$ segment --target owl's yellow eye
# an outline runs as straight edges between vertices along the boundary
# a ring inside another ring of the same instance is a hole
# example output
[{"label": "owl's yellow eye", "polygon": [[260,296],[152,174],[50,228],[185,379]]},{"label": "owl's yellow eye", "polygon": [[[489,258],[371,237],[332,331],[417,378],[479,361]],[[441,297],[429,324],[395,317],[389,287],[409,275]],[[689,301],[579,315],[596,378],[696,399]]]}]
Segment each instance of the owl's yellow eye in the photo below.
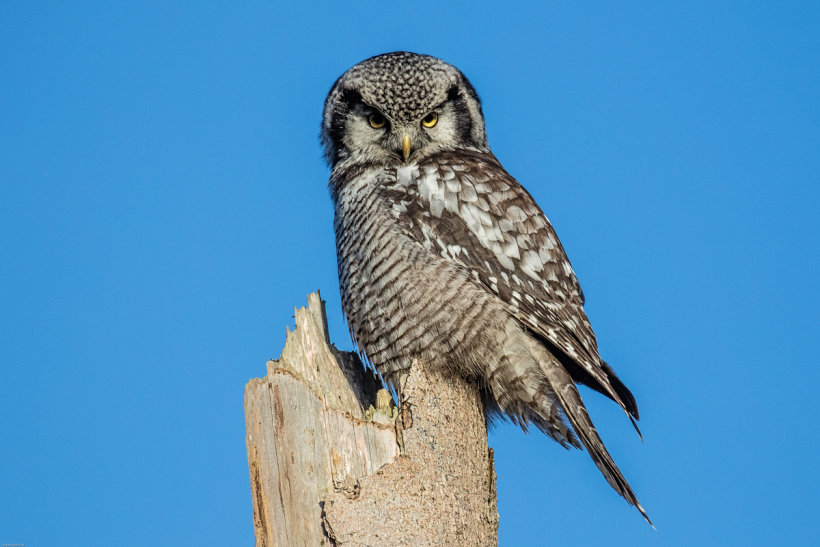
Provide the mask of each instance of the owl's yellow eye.
[{"label": "owl's yellow eye", "polygon": [[422,120],[422,124],[424,127],[431,128],[435,126],[437,122],[437,112],[432,112],[425,116]]},{"label": "owl's yellow eye", "polygon": [[378,113],[374,113],[369,116],[368,120],[371,126],[376,129],[380,129],[386,125],[386,120],[384,116]]}]

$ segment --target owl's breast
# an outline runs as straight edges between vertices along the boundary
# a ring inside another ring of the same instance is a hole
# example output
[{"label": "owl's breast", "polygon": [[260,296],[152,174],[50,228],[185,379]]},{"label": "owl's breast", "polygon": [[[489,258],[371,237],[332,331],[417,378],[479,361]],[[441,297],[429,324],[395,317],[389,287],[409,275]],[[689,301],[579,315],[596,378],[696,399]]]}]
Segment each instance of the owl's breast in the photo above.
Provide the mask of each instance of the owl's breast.
[{"label": "owl's breast", "polygon": [[408,217],[422,217],[419,201],[409,196],[418,193],[417,179],[406,167],[395,170],[371,170],[345,181],[334,194],[336,242],[342,304],[355,342],[380,372],[388,377],[409,366],[414,357],[432,362],[443,361],[457,362],[476,361],[479,357],[463,355],[468,348],[476,351],[493,343],[487,340],[490,335],[486,327],[487,307],[493,305],[485,291],[479,290],[466,274],[453,263],[434,253],[408,231]]}]

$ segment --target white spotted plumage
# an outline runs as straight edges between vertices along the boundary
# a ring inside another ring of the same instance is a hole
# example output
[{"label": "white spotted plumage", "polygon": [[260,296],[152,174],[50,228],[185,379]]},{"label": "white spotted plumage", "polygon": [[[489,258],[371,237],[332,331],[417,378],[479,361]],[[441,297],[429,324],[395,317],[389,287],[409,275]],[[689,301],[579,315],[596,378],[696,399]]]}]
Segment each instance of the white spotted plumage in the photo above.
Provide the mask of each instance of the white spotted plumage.
[{"label": "white spotted plumage", "polygon": [[[524,426],[532,424],[565,446],[584,446],[613,488],[646,515],[591,424],[575,384],[581,382],[612,398],[635,420],[639,416],[633,396],[599,355],[597,341],[583,308],[585,296],[550,222],[526,190],[504,170],[487,145],[480,102],[468,80],[454,67],[435,58],[403,52],[373,57],[351,68],[333,86],[326,102],[322,138],[332,170],[330,186],[335,208],[335,227],[342,302],[353,337],[361,351],[390,383],[418,357],[431,366],[446,367],[461,376],[478,379],[486,393],[487,410]],[[432,127],[419,122],[432,112],[438,116]],[[377,114],[384,123],[367,123]]]}]

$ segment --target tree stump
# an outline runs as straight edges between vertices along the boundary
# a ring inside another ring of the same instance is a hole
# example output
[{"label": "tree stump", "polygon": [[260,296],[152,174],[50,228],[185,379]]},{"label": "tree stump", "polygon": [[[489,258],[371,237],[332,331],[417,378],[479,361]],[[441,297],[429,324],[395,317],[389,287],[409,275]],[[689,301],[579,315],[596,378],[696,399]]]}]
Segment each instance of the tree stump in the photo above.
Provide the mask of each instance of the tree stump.
[{"label": "tree stump", "polygon": [[487,434],[481,394],[477,385],[414,361],[399,387],[400,411],[375,374],[362,365],[356,354],[338,350],[329,343],[324,305],[317,292],[308,296],[308,307],[295,310],[295,331],[289,331],[281,358],[268,362],[266,378],[252,379],[245,388],[246,436],[257,546],[337,545],[342,546],[454,545],[477,546],[497,545],[498,519],[492,451],[487,447]]}]

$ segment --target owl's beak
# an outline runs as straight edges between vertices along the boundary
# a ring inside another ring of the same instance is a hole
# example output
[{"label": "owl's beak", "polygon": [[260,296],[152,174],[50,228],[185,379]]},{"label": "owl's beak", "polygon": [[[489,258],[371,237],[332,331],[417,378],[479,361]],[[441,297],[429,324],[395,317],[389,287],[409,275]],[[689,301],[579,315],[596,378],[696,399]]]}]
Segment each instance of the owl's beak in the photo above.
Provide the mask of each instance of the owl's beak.
[{"label": "owl's beak", "polygon": [[410,155],[411,151],[411,141],[409,136],[405,134],[402,139],[402,147],[404,162],[406,163]]}]

